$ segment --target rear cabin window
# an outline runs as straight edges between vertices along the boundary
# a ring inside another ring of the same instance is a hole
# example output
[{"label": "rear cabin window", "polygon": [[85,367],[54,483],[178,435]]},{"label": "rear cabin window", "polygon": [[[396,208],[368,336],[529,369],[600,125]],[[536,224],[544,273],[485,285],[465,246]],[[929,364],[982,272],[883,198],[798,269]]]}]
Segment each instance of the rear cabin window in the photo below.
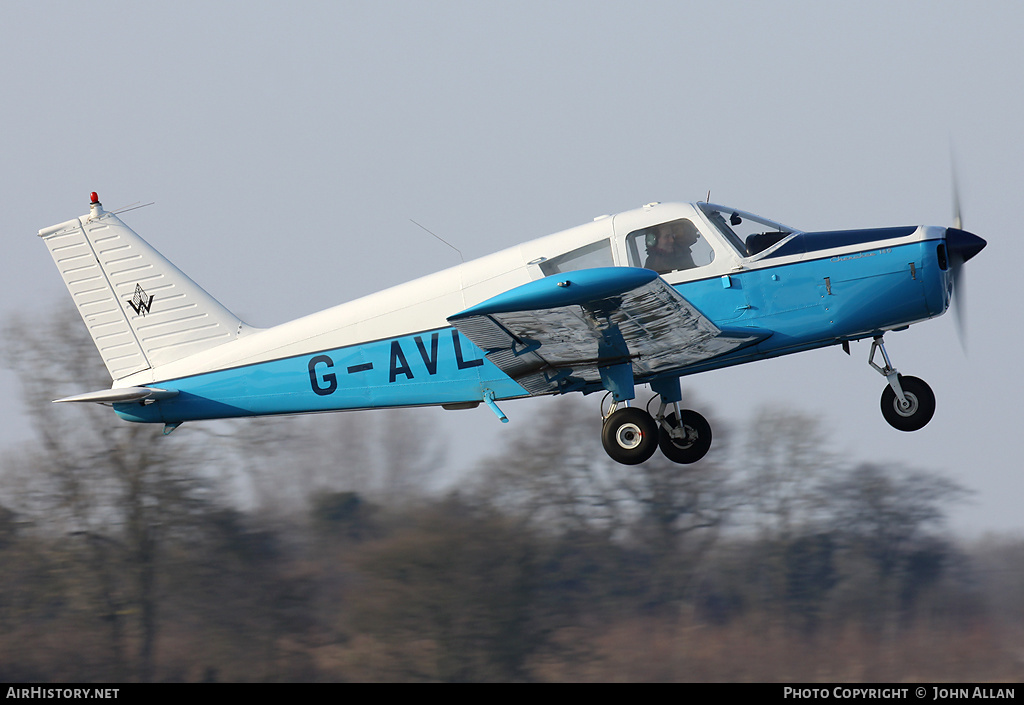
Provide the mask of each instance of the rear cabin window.
[{"label": "rear cabin window", "polygon": [[713,249],[691,220],[683,218],[630,232],[626,238],[628,257],[631,266],[651,269],[662,274],[705,266],[713,261],[714,257]]},{"label": "rear cabin window", "polygon": [[540,263],[541,271],[546,275],[598,267],[612,267],[613,263],[611,248],[609,239],[603,239],[552,258]]}]

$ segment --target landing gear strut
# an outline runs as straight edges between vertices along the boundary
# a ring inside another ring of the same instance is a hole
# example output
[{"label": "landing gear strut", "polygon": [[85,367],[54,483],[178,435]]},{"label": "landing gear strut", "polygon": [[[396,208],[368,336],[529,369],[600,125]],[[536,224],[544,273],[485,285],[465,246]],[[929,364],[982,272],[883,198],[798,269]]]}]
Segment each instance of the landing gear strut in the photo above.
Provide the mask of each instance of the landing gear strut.
[{"label": "landing gear strut", "polygon": [[[935,397],[929,386],[919,378],[900,375],[892,365],[886,352],[882,336],[878,336],[873,339],[868,364],[887,379],[888,385],[883,391],[880,404],[883,416],[890,425],[898,430],[910,432],[923,428],[931,419],[935,410]],[[885,366],[881,367],[873,361],[877,351],[881,351]]]}]

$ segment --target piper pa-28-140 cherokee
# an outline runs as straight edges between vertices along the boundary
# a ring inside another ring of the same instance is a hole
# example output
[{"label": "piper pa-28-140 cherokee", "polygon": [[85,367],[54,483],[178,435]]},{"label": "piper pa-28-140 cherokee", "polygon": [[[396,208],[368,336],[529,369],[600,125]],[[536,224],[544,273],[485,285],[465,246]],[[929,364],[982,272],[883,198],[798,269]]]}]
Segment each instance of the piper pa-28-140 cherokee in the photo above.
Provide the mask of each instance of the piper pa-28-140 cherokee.
[{"label": "piper pa-28-140 cherokee", "polygon": [[[694,463],[708,452],[713,434],[703,415],[681,408],[681,376],[803,351],[872,338],[868,364],[886,378],[880,406],[885,419],[898,430],[915,431],[931,420],[935,396],[922,380],[898,374],[885,350],[883,334],[942,314],[949,307],[962,265],[987,245],[983,239],[956,227],[917,226],[807,233],[742,211],[708,203],[654,203],[532,241],[272,328],[258,329],[246,325],[101,205],[93,192],[89,214],[40,231],[114,382],[111,388],[56,401],[109,403],[123,420],[164,424],[166,434],[185,421],[279,414],[432,405],[458,410],[485,404],[504,422],[497,401],[528,396],[606,391],[613,398],[603,415],[602,442],[612,459],[625,464],[644,463],[658,448],[675,463]],[[630,404],[637,384],[647,384],[661,400],[655,415]]]}]

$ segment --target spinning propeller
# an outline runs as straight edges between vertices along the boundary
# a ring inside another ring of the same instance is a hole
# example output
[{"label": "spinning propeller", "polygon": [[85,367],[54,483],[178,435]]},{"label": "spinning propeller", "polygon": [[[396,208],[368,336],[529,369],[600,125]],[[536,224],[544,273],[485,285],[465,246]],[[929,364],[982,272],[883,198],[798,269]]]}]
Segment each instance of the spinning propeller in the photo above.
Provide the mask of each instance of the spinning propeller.
[{"label": "spinning propeller", "polygon": [[955,168],[953,174],[953,227],[946,228],[946,246],[948,254],[948,262],[953,282],[952,301],[958,334],[962,345],[966,351],[965,301],[966,297],[965,293],[966,285],[963,270],[963,264],[981,251],[988,244],[984,239],[962,229],[963,222]]}]

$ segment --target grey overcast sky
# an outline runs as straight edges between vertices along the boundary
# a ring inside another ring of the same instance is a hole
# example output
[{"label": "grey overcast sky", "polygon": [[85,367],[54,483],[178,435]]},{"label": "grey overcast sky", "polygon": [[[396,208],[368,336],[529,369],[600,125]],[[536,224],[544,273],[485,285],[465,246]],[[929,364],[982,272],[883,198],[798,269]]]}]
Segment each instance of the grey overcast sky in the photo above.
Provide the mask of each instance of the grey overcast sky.
[{"label": "grey overcast sky", "polygon": [[[1017,2],[694,2],[676,1],[358,2],[36,2],[0,3],[0,77],[3,89],[1,200],[5,211],[1,314],[46,317],[68,296],[36,230],[87,212],[88,192],[98,191],[107,209],[155,200],[155,205],[124,215],[125,221],[236,313],[256,326],[275,324],[456,263],[455,254],[409,222],[412,217],[460,248],[469,258],[655,200],[715,200],[808,230],[951,222],[950,143],[955,148],[966,228],[988,239],[990,247],[969,264],[969,356],[960,349],[951,315],[886,338],[899,370],[929,380],[938,398],[937,416],[925,430],[907,435],[888,428],[877,409],[884,380],[866,366],[868,343],[854,345],[851,359],[834,348],[692,377],[684,385],[737,427],[764,403],[789,406],[820,417],[839,453],[940,471],[978,492],[972,505],[957,512],[954,526],[971,531],[1024,529],[1019,352],[1024,339],[1014,285],[1024,257],[1024,238],[1014,224],[1024,178],[1024,4]],[[31,438],[12,373],[0,373],[0,446]],[[496,441],[546,399],[508,403],[512,426],[501,427],[485,408],[454,416],[425,410]]]}]

